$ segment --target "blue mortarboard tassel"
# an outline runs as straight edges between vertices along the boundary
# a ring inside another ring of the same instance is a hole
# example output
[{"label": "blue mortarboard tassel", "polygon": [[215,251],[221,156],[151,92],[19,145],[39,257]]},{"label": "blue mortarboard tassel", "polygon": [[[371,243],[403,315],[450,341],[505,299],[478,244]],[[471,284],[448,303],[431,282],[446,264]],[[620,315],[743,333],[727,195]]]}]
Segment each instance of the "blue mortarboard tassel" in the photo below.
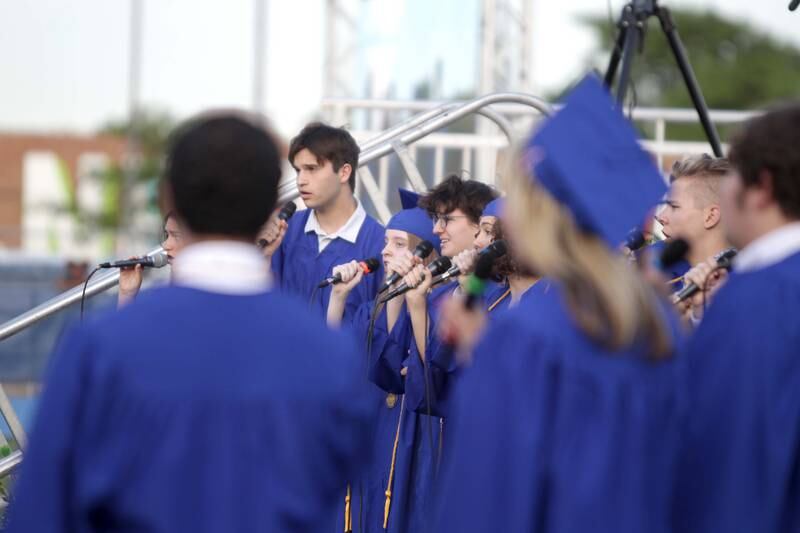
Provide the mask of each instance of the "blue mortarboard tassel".
[{"label": "blue mortarboard tassel", "polygon": [[563,108],[536,131],[526,147],[527,163],[537,181],[558,201],[569,209],[580,227],[603,238],[609,246],[616,247],[622,242],[631,228],[641,223],[648,211],[659,202],[666,190],[666,185],[651,158],[640,146],[634,128],[615,106],[612,98],[596,77],[589,75],[567,96]]}]

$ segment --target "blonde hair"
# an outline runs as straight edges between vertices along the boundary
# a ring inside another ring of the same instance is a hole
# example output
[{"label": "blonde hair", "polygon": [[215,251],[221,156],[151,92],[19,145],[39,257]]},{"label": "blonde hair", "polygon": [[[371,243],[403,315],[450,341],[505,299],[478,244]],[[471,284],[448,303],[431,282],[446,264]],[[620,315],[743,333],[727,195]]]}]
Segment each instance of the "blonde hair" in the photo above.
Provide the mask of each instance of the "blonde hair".
[{"label": "blonde hair", "polygon": [[645,342],[651,359],[667,357],[672,352],[672,339],[654,293],[623,257],[612,252],[601,239],[578,228],[571,214],[546,191],[528,176],[518,162],[515,171],[510,173],[507,186],[507,213],[515,235],[522,236],[514,242],[519,259],[540,275],[552,278],[562,285],[567,307],[582,331],[603,346],[615,350],[631,346],[637,342]]},{"label": "blonde hair", "polygon": [[671,169],[670,184],[681,178],[691,179],[695,187],[694,203],[696,208],[702,208],[710,204],[715,204],[719,202],[721,180],[730,172],[730,164],[726,158],[716,158],[704,153],[675,161]]}]

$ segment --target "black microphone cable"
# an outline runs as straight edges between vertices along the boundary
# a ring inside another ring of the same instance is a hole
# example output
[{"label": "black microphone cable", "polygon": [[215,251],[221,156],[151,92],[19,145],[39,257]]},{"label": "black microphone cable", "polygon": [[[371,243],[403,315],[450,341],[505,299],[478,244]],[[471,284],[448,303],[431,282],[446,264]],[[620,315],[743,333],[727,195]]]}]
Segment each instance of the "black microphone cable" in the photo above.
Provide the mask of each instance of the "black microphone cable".
[{"label": "black microphone cable", "polygon": [[84,283],[82,292],[80,310],[80,321],[83,322],[84,314],[84,306],[86,294],[88,283],[92,276],[102,268],[98,266],[93,270],[86,279]]}]

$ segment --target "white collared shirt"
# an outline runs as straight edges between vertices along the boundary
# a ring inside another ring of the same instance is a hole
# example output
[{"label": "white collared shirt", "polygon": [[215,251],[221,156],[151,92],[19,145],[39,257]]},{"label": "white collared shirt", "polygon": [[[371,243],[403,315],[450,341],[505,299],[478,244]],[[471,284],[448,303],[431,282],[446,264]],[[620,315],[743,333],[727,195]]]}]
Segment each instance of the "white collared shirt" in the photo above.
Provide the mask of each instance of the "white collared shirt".
[{"label": "white collared shirt", "polygon": [[272,284],[269,265],[254,245],[235,241],[203,241],[187,246],[175,257],[172,267],[172,281],[174,285],[194,288],[210,292],[231,295],[246,295],[262,293],[270,289]]},{"label": "white collared shirt", "polygon": [[747,272],[762,269],[778,263],[800,251],[800,222],[793,222],[772,231],[756,239],[739,252],[733,263],[736,272]]},{"label": "white collared shirt", "polygon": [[356,199],[356,208],[354,212],[345,224],[335,232],[328,234],[321,227],[318,221],[314,210],[312,210],[307,220],[304,230],[306,233],[314,231],[318,237],[318,251],[321,253],[331,242],[337,238],[341,238],[351,243],[356,243],[359,231],[367,215],[361,204]]}]

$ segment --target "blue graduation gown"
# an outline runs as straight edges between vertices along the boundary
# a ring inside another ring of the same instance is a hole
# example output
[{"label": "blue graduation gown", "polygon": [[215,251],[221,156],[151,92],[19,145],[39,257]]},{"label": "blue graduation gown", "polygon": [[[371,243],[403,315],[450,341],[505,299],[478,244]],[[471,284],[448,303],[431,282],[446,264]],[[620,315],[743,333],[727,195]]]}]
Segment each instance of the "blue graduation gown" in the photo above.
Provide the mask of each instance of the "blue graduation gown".
[{"label": "blue graduation gown", "polygon": [[249,531],[321,531],[344,481],[357,474],[357,459],[364,456],[370,417],[356,369],[364,355],[348,335],[329,331],[321,321],[309,317],[305,306],[281,294],[266,293],[249,296],[230,296],[181,287],[169,287],[145,292],[129,306],[68,333],[54,356],[9,515],[9,533],[44,533],[110,531],[192,532]]},{"label": "blue graduation gown", "polygon": [[669,531],[669,501],[677,452],[678,429],[685,409],[678,382],[680,374],[675,359],[660,363],[647,362],[636,349],[611,354],[580,332],[567,312],[555,284],[550,289],[524,301],[491,324],[475,350],[473,366],[464,370],[455,391],[445,449],[434,531],[462,533],[496,531],[655,533]]},{"label": "blue graduation gown", "polygon": [[[683,286],[683,276],[691,269],[691,265],[685,259],[681,259],[667,269],[664,273],[668,278],[668,284],[672,292],[678,292]],[[667,241],[662,240],[653,243],[644,249],[650,254],[651,261],[656,261],[666,246]]]},{"label": "blue graduation gown", "polygon": [[[447,417],[449,396],[460,371],[453,348],[443,342],[436,334],[439,310],[445,299],[451,295],[456,286],[454,282],[438,292],[435,288],[430,297],[430,319],[428,344],[426,348],[429,364],[429,376],[431,412],[437,416]],[[409,406],[421,413],[427,413],[428,407],[425,393],[424,366],[414,343],[411,351],[417,357],[410,359],[407,363],[409,367]],[[491,323],[510,309],[511,296],[507,285],[492,284],[483,300],[483,304],[486,308]],[[523,294],[521,302],[547,290],[550,281],[540,280]]]},{"label": "blue graduation gown", "polygon": [[437,417],[445,417],[447,410],[446,399],[448,395],[450,383],[450,375],[458,369],[452,348],[441,341],[436,333],[438,320],[442,305],[451,297],[458,284],[457,280],[434,288],[428,297],[428,333],[426,343],[427,372],[416,344],[413,340],[413,330],[411,333],[412,339],[408,356],[404,363],[408,368],[406,384],[406,399],[407,407],[420,413]]},{"label": "blue graduation gown", "polygon": [[[309,303],[321,316],[325,316],[331,291],[330,287],[313,291],[320,282],[331,275],[333,267],[354,260],[361,260],[369,258],[380,258],[384,243],[384,229],[373,217],[367,216],[359,231],[356,243],[352,243],[340,238],[333,240],[320,254],[317,234],[313,232],[305,233],[305,225],[312,210],[308,209],[298,213],[291,219],[286,235],[271,259],[272,271],[281,289],[298,296],[305,302]],[[383,266],[380,270],[367,276],[350,294],[346,302],[344,317],[349,320],[361,303],[373,300],[383,280]],[[312,293],[315,299],[311,303]]]},{"label": "blue graduation gown", "polygon": [[[438,454],[441,422],[439,418],[418,414],[409,409],[405,397],[406,377],[400,373],[409,355],[409,348],[414,342],[409,317],[403,308],[391,332],[388,331],[385,311],[380,314],[376,322],[373,341],[373,352],[370,364],[370,378],[383,392],[382,401],[377,418],[372,461],[369,476],[368,504],[365,514],[367,518],[365,532],[383,532],[384,513],[387,487],[391,492],[391,500],[386,531],[394,533],[412,533],[425,530],[429,522],[429,508]],[[394,406],[390,407],[386,400],[388,392],[394,395]],[[357,316],[367,317],[363,309]]]},{"label": "blue graduation gown", "polygon": [[[366,385],[371,419],[371,430],[368,442],[371,452],[362,459],[361,477],[348,480],[351,501],[349,518],[354,532],[382,532],[385,493],[394,440],[401,409],[401,400],[396,394],[383,391],[368,379],[372,369],[376,367],[375,362],[384,351],[391,351],[394,346],[390,340],[385,310],[379,314],[374,326],[369,358],[363,360],[358,374]],[[359,306],[355,313],[346,324],[360,344],[366,349],[372,302],[365,302]],[[334,531],[344,531],[345,517],[346,513],[345,500],[347,489],[343,485],[340,496],[340,503],[335,514]]]},{"label": "blue graduation gown", "polygon": [[799,252],[779,263],[757,271],[733,274],[720,290],[688,345],[686,357],[690,412],[676,491],[676,531],[696,532],[715,531],[747,531],[800,532],[800,321],[800,256]]}]

